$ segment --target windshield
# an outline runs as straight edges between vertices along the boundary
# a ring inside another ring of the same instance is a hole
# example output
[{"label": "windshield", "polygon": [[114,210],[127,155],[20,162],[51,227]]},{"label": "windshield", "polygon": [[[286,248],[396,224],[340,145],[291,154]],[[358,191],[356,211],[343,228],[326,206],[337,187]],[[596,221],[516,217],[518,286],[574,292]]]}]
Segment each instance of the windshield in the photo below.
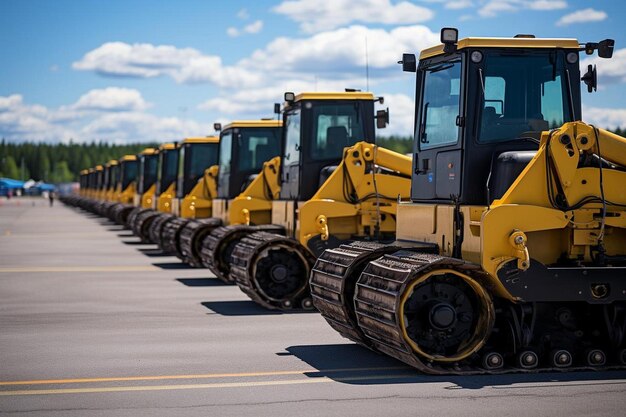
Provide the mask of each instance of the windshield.
[{"label": "windshield", "polygon": [[112,165],[110,169],[110,181],[108,185],[109,189],[114,189],[116,188],[119,181],[119,165]]},{"label": "windshield", "polygon": [[219,151],[219,159],[218,182],[218,190],[228,190],[228,180],[230,172],[232,153],[232,130],[229,130],[222,133],[220,140]]},{"label": "windshield", "polygon": [[185,144],[181,159],[184,159],[184,174],[179,178],[183,183],[179,183],[179,190],[177,190],[180,198],[189,194],[198,181],[203,175],[205,170],[211,166],[217,164],[218,155],[217,151],[218,143],[195,143],[193,144]]},{"label": "windshield", "polygon": [[122,190],[126,189],[130,184],[132,182],[136,180],[138,172],[138,161],[125,161],[122,166],[122,172],[123,176],[122,179]]},{"label": "windshield", "polygon": [[300,145],[301,123],[301,112],[300,107],[286,113],[285,117],[286,143],[284,153],[284,165],[298,165],[300,158]]},{"label": "windshield", "polygon": [[344,148],[353,144],[361,140],[365,140],[363,126],[363,116],[361,113],[361,105],[357,102],[352,102],[348,103],[340,103],[314,104],[312,113],[314,130],[313,135],[313,142],[310,152],[310,157],[314,160],[321,160],[336,159],[341,157]]},{"label": "windshield", "polygon": [[249,170],[258,171],[262,168],[264,162],[280,154],[280,129],[276,128],[245,128],[240,130],[240,134],[238,137],[238,170],[245,171]]},{"label": "windshield", "polygon": [[157,175],[158,159],[158,155],[141,155],[141,161],[139,165],[138,183],[137,190],[138,194],[142,194],[146,191],[153,185],[156,180]]},{"label": "windshield", "polygon": [[178,161],[178,157],[179,149],[172,149],[165,152],[161,154],[161,158],[162,162],[161,171],[159,177],[159,183],[158,187],[157,194],[161,194],[163,192],[176,180],[177,172]]},{"label": "windshield", "polygon": [[421,119],[419,133],[420,149],[428,149],[440,146],[457,143],[458,137],[458,128],[456,124],[456,120],[460,113],[460,94],[461,60],[441,63],[427,69],[424,78],[424,97],[421,109]]},{"label": "windshield", "polygon": [[507,140],[522,136],[531,136],[538,137],[538,132],[561,126],[564,122],[571,120],[567,103],[565,66],[562,53],[552,52],[539,53],[534,51],[532,55],[526,54],[515,55],[489,54],[485,57],[485,68],[479,76],[482,90],[484,84],[479,141],[488,142]]}]

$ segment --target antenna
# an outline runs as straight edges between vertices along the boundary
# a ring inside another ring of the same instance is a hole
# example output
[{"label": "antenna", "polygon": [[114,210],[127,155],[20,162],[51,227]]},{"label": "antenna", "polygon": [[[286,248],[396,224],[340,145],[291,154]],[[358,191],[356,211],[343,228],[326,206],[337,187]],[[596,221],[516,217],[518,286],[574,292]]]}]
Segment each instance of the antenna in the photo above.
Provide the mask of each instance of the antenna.
[{"label": "antenna", "polygon": [[368,51],[368,39],[366,34],[365,39],[365,57],[366,69],[365,67],[366,73],[366,91],[370,91],[369,88],[369,70]]}]

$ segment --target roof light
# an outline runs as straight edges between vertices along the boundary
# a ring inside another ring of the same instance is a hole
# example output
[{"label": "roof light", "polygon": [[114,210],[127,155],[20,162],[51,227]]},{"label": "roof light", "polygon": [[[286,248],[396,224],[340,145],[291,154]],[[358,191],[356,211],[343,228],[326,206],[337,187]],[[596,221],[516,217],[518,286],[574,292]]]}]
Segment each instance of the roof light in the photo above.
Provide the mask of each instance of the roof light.
[{"label": "roof light", "polygon": [[458,39],[458,29],[454,28],[442,28],[440,34],[440,39],[444,46],[444,53],[451,53],[456,51],[456,46]]},{"label": "roof light", "polygon": [[458,39],[458,29],[454,28],[442,28],[440,36],[441,40],[441,42],[445,44],[452,43],[457,43]]}]

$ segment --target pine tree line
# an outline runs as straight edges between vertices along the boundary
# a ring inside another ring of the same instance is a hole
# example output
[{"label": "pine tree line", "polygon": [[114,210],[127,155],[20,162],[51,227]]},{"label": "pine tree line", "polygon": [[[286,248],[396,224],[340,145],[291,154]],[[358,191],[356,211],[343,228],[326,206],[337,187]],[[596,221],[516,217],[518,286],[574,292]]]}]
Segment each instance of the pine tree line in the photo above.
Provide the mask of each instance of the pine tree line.
[{"label": "pine tree line", "polygon": [[[114,145],[101,142],[96,142],[80,144],[71,143],[67,144],[25,143],[9,143],[2,139],[0,143],[0,177],[5,177],[24,180],[31,179],[55,183],[76,181],[81,170],[103,164],[112,159],[118,159],[125,154],[136,154],[145,148],[159,145],[153,144],[138,144]],[[404,154],[412,153],[413,146],[412,137],[391,136],[379,138],[375,141],[380,146]],[[626,129],[618,128],[611,131],[626,138]]]},{"label": "pine tree line", "polygon": [[81,170],[105,163],[112,159],[118,159],[125,154],[136,154],[147,147],[158,146],[155,144],[137,143],[121,145],[114,145],[102,142],[84,143],[54,144],[25,142],[21,143],[10,143],[4,140],[0,141],[0,177],[5,177],[22,180],[33,179],[37,181],[44,181],[52,183],[58,183],[76,181]]}]

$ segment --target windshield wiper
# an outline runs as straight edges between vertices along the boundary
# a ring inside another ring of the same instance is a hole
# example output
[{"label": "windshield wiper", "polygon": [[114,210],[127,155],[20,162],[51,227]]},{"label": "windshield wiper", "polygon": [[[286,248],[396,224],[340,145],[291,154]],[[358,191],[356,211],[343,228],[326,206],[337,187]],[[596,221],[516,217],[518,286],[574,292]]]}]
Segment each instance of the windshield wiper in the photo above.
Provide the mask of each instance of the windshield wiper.
[{"label": "windshield wiper", "polygon": [[434,73],[442,71],[453,67],[455,63],[451,63],[447,64],[443,64],[436,67],[429,68],[426,70],[430,73]]}]

